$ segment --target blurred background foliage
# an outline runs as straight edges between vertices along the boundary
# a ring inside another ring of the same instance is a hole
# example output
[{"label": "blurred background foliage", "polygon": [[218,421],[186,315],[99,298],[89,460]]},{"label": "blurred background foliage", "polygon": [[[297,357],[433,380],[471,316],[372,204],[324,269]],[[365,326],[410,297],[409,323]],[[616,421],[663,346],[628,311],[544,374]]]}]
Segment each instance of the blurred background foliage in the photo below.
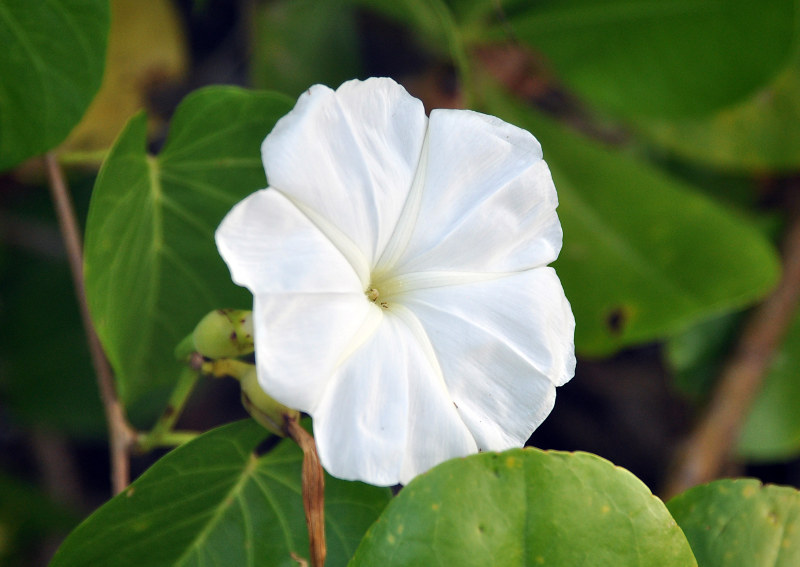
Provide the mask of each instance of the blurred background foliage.
[{"label": "blurred background foliage", "polygon": [[[175,107],[188,93],[208,84],[229,84],[273,90],[294,97],[316,82],[334,86],[352,77],[393,76],[430,107],[468,107],[488,112],[530,130],[541,142],[559,192],[565,246],[556,266],[576,315],[579,362],[576,379],[560,390],[555,412],[531,439],[537,447],[593,451],[631,470],[653,488],[659,487],[677,441],[691,428],[741,330],[747,311],[773,289],[781,273],[777,244],[796,205],[800,164],[800,51],[797,0],[712,1],[563,0],[555,3],[509,0],[111,0],[58,0],[79,18],[57,49],[50,39],[64,27],[43,8],[20,10],[20,0],[0,0],[0,7],[27,18],[0,21],[0,45],[24,31],[37,61],[25,76],[9,74],[20,66],[0,54],[0,347],[0,560],[9,565],[44,564],[60,534],[108,497],[105,426],[64,253],[38,155],[54,147],[66,166],[81,222],[85,223],[98,166],[124,128],[132,155],[161,151]],[[125,332],[101,332],[134,420],[143,426],[159,411],[169,377],[152,378],[151,368],[172,368],[171,349],[209,306],[188,311],[175,304],[186,274],[167,272],[158,315],[171,319],[171,329],[155,324],[155,313],[133,303],[120,306]],[[800,487],[800,316],[781,347],[745,425],[739,445],[740,471]],[[205,383],[195,395],[181,425],[201,430],[243,415],[235,386]],[[212,105],[198,102],[173,133],[237,117],[217,116]],[[131,329],[141,328],[155,345],[147,361],[133,360]],[[244,195],[260,183],[256,166],[227,178]],[[114,273],[116,284],[138,289],[135,266]],[[119,290],[94,285],[95,320],[103,319],[102,296]],[[216,267],[202,274],[211,288],[227,276]],[[133,463],[140,472],[154,460],[143,456]],[[219,264],[210,248],[196,256]],[[277,98],[267,106],[275,111],[290,103]],[[95,254],[88,260],[105,269],[103,257]],[[150,209],[134,210],[145,221]],[[178,227],[177,242],[189,236]],[[130,122],[140,108],[148,113]],[[170,157],[168,142],[160,161]]]}]

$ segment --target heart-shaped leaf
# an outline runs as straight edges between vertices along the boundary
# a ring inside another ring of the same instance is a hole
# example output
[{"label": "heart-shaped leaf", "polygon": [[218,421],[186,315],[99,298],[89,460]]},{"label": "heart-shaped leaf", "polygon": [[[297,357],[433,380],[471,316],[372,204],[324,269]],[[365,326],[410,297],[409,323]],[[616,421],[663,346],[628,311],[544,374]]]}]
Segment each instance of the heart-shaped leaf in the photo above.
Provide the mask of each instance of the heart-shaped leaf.
[{"label": "heart-shaped leaf", "polygon": [[251,308],[250,296],[231,282],[229,272],[216,251],[213,234],[221,219],[238,200],[267,185],[260,157],[260,144],[279,118],[291,109],[292,101],[281,95],[248,91],[232,87],[210,87],[190,94],[177,110],[164,149],[157,157],[146,153],[146,123],[144,114],[134,117],[117,140],[99,174],[92,197],[86,231],[85,268],[88,302],[97,330],[116,373],[119,396],[127,404],[176,380],[179,368],[172,351],[209,310],[224,307]]},{"label": "heart-shaped leaf", "polygon": [[[308,540],[301,491],[302,453],[294,443],[286,440],[264,455],[260,455],[260,444],[270,435],[252,420],[244,420],[209,432],[163,457],[126,490],[96,511],[70,535],[55,555],[50,567],[140,567],[185,567],[206,565],[264,567],[297,565],[291,554],[308,558]],[[326,480],[326,529],[329,567],[346,564],[369,525],[377,518],[391,496],[391,490],[335,479],[328,476]]]}]

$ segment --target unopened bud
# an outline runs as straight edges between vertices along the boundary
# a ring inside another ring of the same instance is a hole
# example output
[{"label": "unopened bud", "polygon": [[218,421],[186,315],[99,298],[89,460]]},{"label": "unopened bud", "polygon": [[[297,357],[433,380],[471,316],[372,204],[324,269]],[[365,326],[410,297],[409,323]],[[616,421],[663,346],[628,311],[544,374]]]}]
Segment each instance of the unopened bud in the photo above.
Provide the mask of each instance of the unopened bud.
[{"label": "unopened bud", "polygon": [[236,357],[252,353],[254,349],[252,312],[247,310],[225,309],[218,309],[207,314],[197,325],[192,335],[195,350],[204,356],[211,359]]},{"label": "unopened bud", "polygon": [[256,421],[272,432],[282,437],[286,436],[284,426],[286,418],[299,419],[299,412],[283,405],[276,401],[263,391],[258,382],[255,366],[250,371],[246,372],[240,379],[242,398],[242,402],[245,408]]}]

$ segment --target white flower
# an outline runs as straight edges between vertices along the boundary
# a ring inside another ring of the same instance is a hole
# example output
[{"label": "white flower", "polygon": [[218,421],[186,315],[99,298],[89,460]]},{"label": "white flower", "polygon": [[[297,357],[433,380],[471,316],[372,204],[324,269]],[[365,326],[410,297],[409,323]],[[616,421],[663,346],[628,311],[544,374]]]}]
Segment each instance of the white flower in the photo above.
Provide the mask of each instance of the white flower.
[{"label": "white flower", "polygon": [[554,407],[555,389],[574,375],[574,319],[554,269],[545,266],[557,258],[562,238],[555,188],[539,144],[530,133],[490,116],[466,110],[434,110],[427,119],[422,104],[389,78],[347,82],[335,91],[317,84],[300,97],[294,109],[278,122],[261,147],[269,187],[247,197],[230,211],[216,232],[217,245],[236,282],[253,291],[258,379],[263,389],[281,403],[311,414],[322,465],[334,476],[381,485],[404,483],[442,461],[480,451],[520,447]]}]

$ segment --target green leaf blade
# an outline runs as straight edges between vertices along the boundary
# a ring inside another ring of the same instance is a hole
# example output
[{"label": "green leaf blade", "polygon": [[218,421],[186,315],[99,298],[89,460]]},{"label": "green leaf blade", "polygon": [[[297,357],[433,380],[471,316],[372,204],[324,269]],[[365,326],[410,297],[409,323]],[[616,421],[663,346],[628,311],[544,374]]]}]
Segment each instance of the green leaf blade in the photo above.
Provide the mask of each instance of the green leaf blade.
[{"label": "green leaf blade", "polygon": [[[647,0],[572,0],[555,3],[539,3],[520,0],[507,0],[503,5],[505,20],[519,39],[545,54],[561,79],[587,101],[622,116],[663,116],[700,115],[743,99],[770,79],[787,60],[793,47],[796,6],[794,0],[772,0],[756,3],[745,0],[720,1],[716,0],[669,0],[654,2]],[[500,25],[492,37],[506,36]]]},{"label": "green leaf blade", "polygon": [[25,0],[4,0],[0,5],[0,40],[4,53],[0,61],[0,171],[11,167],[28,158],[49,150],[63,140],[80,119],[100,86],[104,67],[110,17],[108,2],[103,0],[50,0],[46,2],[29,2]]},{"label": "green leaf blade", "polygon": [[710,115],[696,118],[669,120],[646,120],[634,121],[638,130],[654,144],[665,148],[682,159],[727,171],[749,173],[775,171],[793,173],[800,165],[800,129],[786,126],[800,122],[800,51],[791,63],[772,81],[743,101],[721,109]]},{"label": "green leaf blade", "polygon": [[[62,567],[90,565],[119,567],[147,565],[157,567],[220,566],[235,565],[263,567],[296,565],[289,553],[308,557],[308,541],[301,492],[302,454],[297,446],[287,440],[261,457],[258,446],[269,434],[250,419],[215,429],[165,456],[125,491],[99,509],[70,535],[54,557],[51,567]],[[388,490],[326,477],[326,530],[329,535],[328,566],[345,565],[369,525],[375,520],[392,495]]]},{"label": "green leaf blade", "polygon": [[669,501],[668,508],[683,530],[701,567],[788,567],[800,564],[800,492],[793,488],[769,485],[765,486],[755,479],[724,479],[690,489]]},{"label": "green leaf blade", "polygon": [[291,109],[291,100],[280,95],[245,91],[231,87],[213,87],[194,92],[183,102],[176,113],[165,148],[157,158],[146,154],[146,123],[143,114],[133,118],[118,139],[98,176],[87,222],[85,260],[87,295],[92,316],[117,376],[120,397],[127,406],[173,383],[180,369],[172,354],[175,346],[209,310],[224,307],[250,307],[249,293],[231,283],[229,272],[215,249],[214,230],[228,210],[246,195],[267,186],[260,158],[260,143],[279,118]]},{"label": "green leaf blade", "polygon": [[450,461],[415,479],[397,496],[369,531],[349,567],[409,565],[503,565],[509,567],[543,565],[676,566],[687,567],[696,564],[683,535],[661,502],[633,475],[594,455],[579,453],[545,452],[533,449],[520,449],[499,453],[487,453]]}]

